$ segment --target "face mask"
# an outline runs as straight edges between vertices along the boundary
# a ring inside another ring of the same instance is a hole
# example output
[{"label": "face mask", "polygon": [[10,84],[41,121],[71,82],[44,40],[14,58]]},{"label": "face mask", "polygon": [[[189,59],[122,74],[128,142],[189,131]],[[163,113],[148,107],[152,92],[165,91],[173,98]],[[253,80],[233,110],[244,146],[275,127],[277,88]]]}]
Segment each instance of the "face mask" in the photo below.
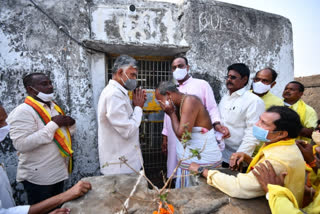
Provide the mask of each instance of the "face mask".
[{"label": "face mask", "polygon": [[263,84],[260,80],[259,82],[253,82],[252,87],[253,85],[253,91],[258,94],[262,94],[267,92],[271,89],[271,85],[267,85]]},{"label": "face mask", "polygon": [[3,141],[9,132],[10,128],[10,127],[9,123],[8,125],[1,128],[0,129],[0,142]]},{"label": "face mask", "polygon": [[47,94],[40,92],[32,87],[30,87],[39,93],[36,95],[39,99],[40,99],[45,102],[49,102],[53,100],[54,98],[54,93]]},{"label": "face mask", "polygon": [[176,80],[180,80],[184,79],[187,74],[187,68],[179,69],[181,68],[176,68],[174,72],[173,71],[173,76]]},{"label": "face mask", "polygon": [[261,128],[255,125],[253,127],[253,133],[254,137],[260,141],[264,142],[268,142],[271,140],[267,139],[268,132],[270,131]]},{"label": "face mask", "polygon": [[320,132],[318,131],[314,131],[312,134],[312,138],[315,143],[319,146],[320,146]]},{"label": "face mask", "polygon": [[127,78],[127,80],[124,82],[122,78],[121,79],[123,83],[125,88],[128,90],[130,90],[130,91],[135,89],[137,85],[137,81],[134,79],[129,79],[130,78],[126,75],[125,71],[124,73]]}]

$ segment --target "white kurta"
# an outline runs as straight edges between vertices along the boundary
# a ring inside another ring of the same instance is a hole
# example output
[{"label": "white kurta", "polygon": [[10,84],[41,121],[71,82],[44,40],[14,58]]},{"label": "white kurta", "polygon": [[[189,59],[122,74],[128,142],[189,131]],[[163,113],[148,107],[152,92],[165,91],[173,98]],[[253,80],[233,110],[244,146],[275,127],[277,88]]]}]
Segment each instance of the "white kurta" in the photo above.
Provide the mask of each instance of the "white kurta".
[{"label": "white kurta", "polygon": [[230,156],[235,152],[243,152],[251,156],[255,148],[260,142],[253,136],[252,129],[253,125],[259,120],[259,117],[265,110],[264,102],[260,98],[244,88],[234,92],[230,96],[229,93],[225,94],[219,104],[219,109],[221,116],[221,120],[224,126],[228,128],[230,132],[230,137],[225,139],[225,150],[221,153],[223,154],[222,161],[229,163]]},{"label": "white kurta", "polygon": [[15,206],[15,203],[13,197],[11,186],[6,172],[3,165],[1,163],[0,166],[0,203],[1,201],[0,209],[3,208],[9,208]]},{"label": "white kurta", "polygon": [[140,156],[142,160],[139,142],[139,128],[142,117],[142,109],[137,106],[133,109],[128,95],[128,91],[115,80],[110,80],[107,86],[103,90],[100,96],[98,106],[98,143],[99,153],[100,169],[102,174],[106,175],[128,173],[134,173],[131,169],[124,164],[120,164],[119,157],[125,156],[130,166],[139,172],[141,166]]}]

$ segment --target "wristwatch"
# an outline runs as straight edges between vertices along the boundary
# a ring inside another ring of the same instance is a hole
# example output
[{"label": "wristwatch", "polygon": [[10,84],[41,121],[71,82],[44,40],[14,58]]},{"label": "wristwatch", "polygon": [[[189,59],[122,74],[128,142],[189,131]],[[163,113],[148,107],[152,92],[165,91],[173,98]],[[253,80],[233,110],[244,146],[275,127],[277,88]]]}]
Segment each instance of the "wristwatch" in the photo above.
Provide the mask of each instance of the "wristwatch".
[{"label": "wristwatch", "polygon": [[198,168],[198,173],[201,177],[202,176],[202,172],[203,174],[205,168],[201,166]]}]

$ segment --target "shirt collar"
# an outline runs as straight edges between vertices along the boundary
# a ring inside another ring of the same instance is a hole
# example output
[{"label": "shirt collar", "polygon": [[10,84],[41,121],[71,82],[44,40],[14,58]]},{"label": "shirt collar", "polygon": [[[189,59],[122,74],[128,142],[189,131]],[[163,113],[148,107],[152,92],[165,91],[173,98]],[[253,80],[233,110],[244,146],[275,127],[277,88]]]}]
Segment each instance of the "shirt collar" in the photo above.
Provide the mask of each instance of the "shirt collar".
[{"label": "shirt collar", "polygon": [[189,75],[189,78],[180,85],[185,85],[190,82],[191,82],[193,78],[191,78],[193,77]]},{"label": "shirt collar", "polygon": [[300,100],[300,99],[295,102],[294,104],[290,104],[285,102],[283,98],[284,105],[288,107],[296,105]]},{"label": "shirt collar", "polygon": [[[244,86],[244,87],[234,92],[230,95],[228,96],[232,96],[233,94],[237,94],[238,96],[242,96],[247,90],[246,91],[246,86]],[[228,94],[230,94],[229,91]]]},{"label": "shirt collar", "polygon": [[126,95],[128,95],[128,90],[124,88],[121,84],[116,81],[112,79],[110,81],[109,79],[109,84],[110,84],[114,86],[119,89],[121,90],[119,91],[121,91]]},{"label": "shirt collar", "polygon": [[45,103],[38,100],[35,100],[39,103],[44,107],[48,107],[50,109],[54,108],[55,103],[51,101],[50,102],[50,106],[49,106]]}]

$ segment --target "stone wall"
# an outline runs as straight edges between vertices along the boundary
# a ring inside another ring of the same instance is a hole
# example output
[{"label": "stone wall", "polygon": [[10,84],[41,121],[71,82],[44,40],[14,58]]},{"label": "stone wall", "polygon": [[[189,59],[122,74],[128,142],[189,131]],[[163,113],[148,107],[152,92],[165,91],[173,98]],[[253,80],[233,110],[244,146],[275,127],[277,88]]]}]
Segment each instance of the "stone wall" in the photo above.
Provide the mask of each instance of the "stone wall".
[{"label": "stone wall", "polygon": [[[253,73],[266,66],[274,67],[279,73],[278,83],[272,91],[279,95],[287,82],[293,79],[293,57],[291,24],[289,20],[280,16],[224,3],[207,0],[187,0],[176,3],[157,2],[142,0],[73,0],[66,1],[36,0],[37,4],[56,21],[61,30],[29,1],[23,0],[1,0],[0,15],[0,88],[1,101],[8,112],[21,103],[26,95],[22,82],[22,77],[29,72],[44,72],[53,80],[56,96],[56,101],[66,112],[77,120],[77,132],[73,138],[74,162],[74,169],[68,181],[70,186],[82,177],[99,175],[97,140],[96,105],[101,91],[107,82],[105,53],[162,56],[173,56],[180,52],[185,53],[189,59],[192,73],[209,81],[218,100],[226,90],[223,78],[226,74],[226,68],[230,63],[241,62],[248,64]],[[18,205],[25,202],[22,185],[15,182],[17,159],[16,153],[8,137],[0,146],[0,161],[5,163]],[[86,46],[98,50],[97,52],[84,48],[65,35],[61,29]]]},{"label": "stone wall", "polygon": [[[49,75],[53,83],[56,96],[56,102],[71,116],[77,120],[77,133],[73,136],[74,164],[74,169],[69,182],[74,183],[81,178],[90,175],[97,175],[99,171],[97,144],[97,127],[95,111],[92,105],[92,82],[90,72],[90,54],[73,42],[57,29],[50,20],[46,17],[28,1],[22,0],[2,0],[0,10],[0,88],[1,100],[8,113],[15,107],[23,102],[26,93],[22,83],[22,76],[31,72],[43,72]],[[89,7],[85,0],[63,1],[38,1],[37,3],[73,36],[80,40],[90,37]],[[17,203],[25,203],[26,196],[22,194],[23,186],[15,182],[15,178],[17,162],[17,156],[9,139],[1,143],[0,161],[5,163],[14,190]]]},{"label": "stone wall", "polygon": [[320,104],[319,99],[320,101],[320,75],[311,75],[313,76],[301,77],[295,78],[295,80],[300,82],[305,86],[305,90],[302,98],[307,104],[314,108],[318,115],[318,118],[320,118]]}]

